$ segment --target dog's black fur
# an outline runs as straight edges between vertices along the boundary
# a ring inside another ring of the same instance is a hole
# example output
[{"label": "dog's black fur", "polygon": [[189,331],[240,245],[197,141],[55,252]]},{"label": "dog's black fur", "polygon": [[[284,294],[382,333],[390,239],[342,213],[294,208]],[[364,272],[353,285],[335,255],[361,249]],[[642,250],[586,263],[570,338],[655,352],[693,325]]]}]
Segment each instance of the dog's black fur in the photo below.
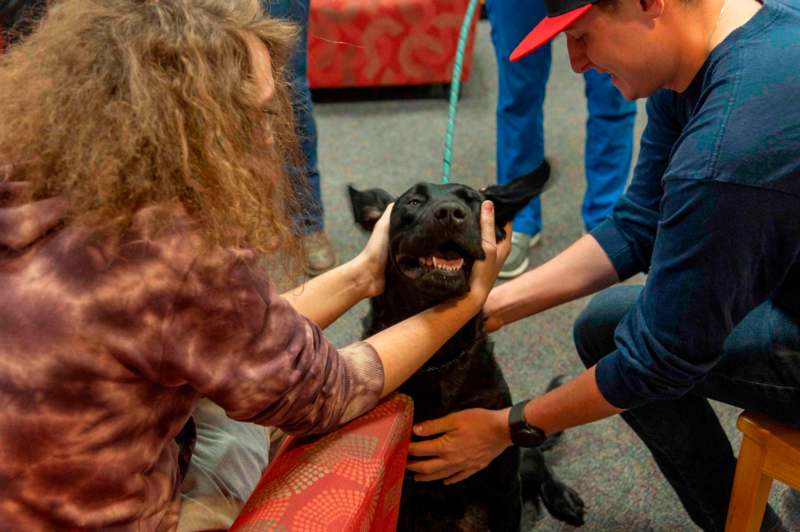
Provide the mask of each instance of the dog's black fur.
[{"label": "dog's black fur", "polygon": [[[473,262],[484,258],[479,221],[481,201],[491,199],[495,207],[496,234],[499,241],[505,237],[504,225],[531,199],[541,193],[549,176],[549,166],[545,163],[535,171],[505,186],[492,186],[480,192],[460,184],[441,185],[418,183],[396,199],[381,189],[361,191],[348,187],[356,223],[371,231],[388,204],[396,201],[390,219],[390,248],[386,274],[386,288],[383,294],[371,300],[371,311],[365,319],[365,335],[369,336],[440,302],[466,292]],[[409,474],[404,482],[398,531],[486,529],[515,532],[519,530],[523,498],[537,503],[540,498],[554,517],[575,525],[583,524],[583,503],[576,493],[554,477],[539,449],[525,450],[520,471],[520,449],[511,446],[483,470],[461,482],[448,486],[440,482],[415,482]],[[498,409],[512,405],[510,392],[484,330],[483,318],[480,314],[468,322],[416,373],[399,389],[414,399],[414,422],[442,417],[451,412],[475,407]]]}]

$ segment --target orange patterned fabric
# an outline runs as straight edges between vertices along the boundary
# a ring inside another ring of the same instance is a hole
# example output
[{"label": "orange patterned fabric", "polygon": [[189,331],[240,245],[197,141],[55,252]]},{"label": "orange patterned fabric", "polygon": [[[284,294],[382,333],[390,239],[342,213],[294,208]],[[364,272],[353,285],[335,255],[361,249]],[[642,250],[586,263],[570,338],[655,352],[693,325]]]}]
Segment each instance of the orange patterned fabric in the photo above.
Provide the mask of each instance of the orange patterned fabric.
[{"label": "orange patterned fabric", "polygon": [[413,416],[413,404],[407,395],[393,394],[369,412],[330,434],[314,439],[288,437],[231,529],[243,531],[341,532],[394,531],[396,526]]},{"label": "orange patterned fabric", "polygon": [[[308,77],[312,88],[450,83],[459,33],[469,0],[312,0],[309,24],[308,53]],[[464,58],[462,80],[469,78],[477,16],[475,15]]]}]

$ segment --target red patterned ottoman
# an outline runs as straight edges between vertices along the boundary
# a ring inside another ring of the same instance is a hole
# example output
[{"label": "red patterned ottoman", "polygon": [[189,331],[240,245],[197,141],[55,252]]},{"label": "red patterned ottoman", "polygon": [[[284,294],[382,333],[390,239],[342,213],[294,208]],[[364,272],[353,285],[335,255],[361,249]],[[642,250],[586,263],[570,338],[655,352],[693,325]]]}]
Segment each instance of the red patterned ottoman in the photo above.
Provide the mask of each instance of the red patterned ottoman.
[{"label": "red patterned ottoman", "polygon": [[247,531],[339,532],[394,531],[396,527],[402,484],[413,417],[413,404],[407,395],[393,394],[371,411],[349,423],[335,432],[313,440],[288,437],[230,530]]},{"label": "red patterned ottoman", "polygon": [[[469,0],[312,0],[309,26],[308,49],[308,75],[311,88],[353,87],[450,83],[459,33]],[[462,81],[468,79],[470,74],[476,22],[478,18],[477,12],[473,19],[463,64]]]}]

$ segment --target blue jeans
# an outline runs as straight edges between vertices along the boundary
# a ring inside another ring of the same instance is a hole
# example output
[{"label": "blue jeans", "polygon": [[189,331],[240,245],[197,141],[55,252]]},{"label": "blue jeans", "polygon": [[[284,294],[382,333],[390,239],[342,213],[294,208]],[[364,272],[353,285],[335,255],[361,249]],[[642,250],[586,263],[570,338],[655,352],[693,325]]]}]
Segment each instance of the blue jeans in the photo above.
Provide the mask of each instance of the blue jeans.
[{"label": "blue jeans", "polygon": [[307,41],[310,0],[262,0],[262,4],[266,12],[273,17],[289,20],[299,26],[300,32],[289,72],[289,81],[293,88],[292,97],[297,129],[305,162],[305,168],[289,170],[294,179],[295,189],[303,208],[302,219],[298,221],[302,233],[307,234],[322,230],[324,226],[324,213],[321,195],[320,178],[317,162],[317,131],[307,73]]},{"label": "blue jeans", "polygon": [[[508,58],[513,49],[545,14],[543,2],[518,0],[487,0],[486,9],[491,25],[491,34],[496,54],[498,69],[498,99],[496,111],[497,135],[496,158],[498,184],[503,184],[532,171],[544,160],[543,106],[546,86],[549,76],[551,61],[551,47],[549,43],[536,52],[517,62],[511,63]],[[588,102],[589,119],[586,126],[585,165],[587,185],[582,207],[582,216],[587,232],[605,219],[624,190],[628,177],[632,152],[636,104],[626,100],[612,84],[610,76],[592,70],[584,73],[585,91]],[[516,215],[513,230],[535,235],[542,229],[541,202],[536,198]]]},{"label": "blue jeans", "polygon": [[[625,412],[621,416],[648,447],[663,474],[675,490],[693,521],[706,531],[723,531],[725,523],[736,463],[732,447],[716,415],[708,402],[709,398],[742,408],[761,412],[775,419],[800,427],[800,323],[767,301],[752,311],[734,328],[724,344],[723,356],[709,374],[686,395],[676,400],[654,402]],[[622,319],[634,305],[641,291],[641,286],[620,285],[604,291],[594,297],[575,323],[574,338],[578,353],[587,368],[615,350],[614,331]],[[765,524],[777,522],[778,516],[768,507]]]}]

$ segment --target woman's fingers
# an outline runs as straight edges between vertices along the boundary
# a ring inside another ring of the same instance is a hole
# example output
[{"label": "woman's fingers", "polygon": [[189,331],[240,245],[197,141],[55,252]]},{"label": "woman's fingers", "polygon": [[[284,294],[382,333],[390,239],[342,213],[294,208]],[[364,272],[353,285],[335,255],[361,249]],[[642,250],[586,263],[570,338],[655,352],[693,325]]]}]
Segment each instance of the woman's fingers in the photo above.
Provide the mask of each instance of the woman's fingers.
[{"label": "woman's fingers", "polygon": [[476,261],[473,267],[472,274],[470,282],[471,290],[481,297],[481,303],[484,301],[495,281],[499,270],[497,262],[497,255],[498,251],[495,232],[494,209],[492,202],[487,200],[482,203],[481,208],[481,229],[482,245],[485,255],[485,259],[480,261]]}]

